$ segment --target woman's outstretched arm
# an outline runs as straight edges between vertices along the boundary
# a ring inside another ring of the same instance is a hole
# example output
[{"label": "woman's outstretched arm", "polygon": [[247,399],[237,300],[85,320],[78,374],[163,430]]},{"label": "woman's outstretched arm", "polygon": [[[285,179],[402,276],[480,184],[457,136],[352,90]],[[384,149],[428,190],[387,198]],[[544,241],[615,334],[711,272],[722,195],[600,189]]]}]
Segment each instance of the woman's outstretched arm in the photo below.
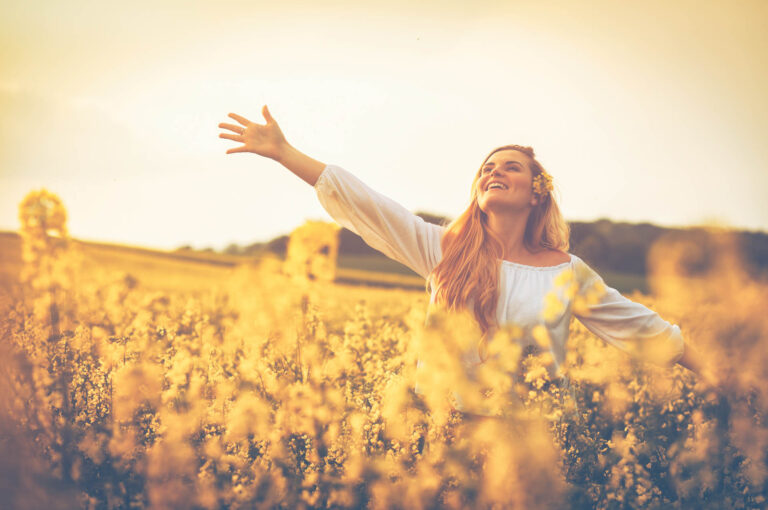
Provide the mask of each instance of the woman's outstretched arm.
[{"label": "woman's outstretched arm", "polygon": [[351,173],[336,165],[327,165],[300,152],[289,144],[265,105],[262,110],[266,125],[256,124],[239,115],[228,114],[241,125],[222,123],[218,127],[228,129],[235,134],[223,133],[218,136],[243,143],[242,146],[227,150],[227,154],[238,152],[251,152],[276,160],[314,188],[321,204],[337,223],[357,234],[370,246],[387,256],[405,265],[426,279],[440,258],[440,241],[443,228],[425,221],[393,200],[372,189]]},{"label": "woman's outstretched arm", "polygon": [[228,115],[240,124],[219,123],[219,127],[231,130],[236,134],[222,133],[218,137],[229,139],[243,143],[243,146],[230,149],[226,151],[227,154],[241,152],[251,152],[274,160],[280,163],[313,187],[326,165],[302,153],[288,143],[279,126],[269,112],[267,105],[263,105],[262,112],[267,124],[258,124],[232,112]]}]

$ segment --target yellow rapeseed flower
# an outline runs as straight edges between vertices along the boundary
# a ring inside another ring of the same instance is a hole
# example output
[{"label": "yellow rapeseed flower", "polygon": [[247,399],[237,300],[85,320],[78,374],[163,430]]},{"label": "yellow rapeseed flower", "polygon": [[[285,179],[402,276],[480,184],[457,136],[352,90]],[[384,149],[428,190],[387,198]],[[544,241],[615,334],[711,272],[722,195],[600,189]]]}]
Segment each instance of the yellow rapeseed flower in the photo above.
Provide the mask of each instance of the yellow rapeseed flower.
[{"label": "yellow rapeseed flower", "polygon": [[555,321],[565,310],[565,306],[558,296],[556,292],[551,291],[545,295],[544,306],[542,313],[542,318],[547,322]]},{"label": "yellow rapeseed flower", "polygon": [[551,341],[549,333],[546,327],[542,324],[538,324],[532,328],[532,335],[536,341],[540,346],[545,348],[549,348],[551,344]]}]

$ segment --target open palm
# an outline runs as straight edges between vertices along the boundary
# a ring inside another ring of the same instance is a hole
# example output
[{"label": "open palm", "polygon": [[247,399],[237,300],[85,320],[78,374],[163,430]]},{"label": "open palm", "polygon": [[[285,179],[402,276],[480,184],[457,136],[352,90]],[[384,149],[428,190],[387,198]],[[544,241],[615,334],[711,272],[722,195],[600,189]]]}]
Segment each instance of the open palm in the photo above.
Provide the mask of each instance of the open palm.
[{"label": "open palm", "polygon": [[264,125],[255,123],[237,114],[229,113],[229,117],[235,119],[240,125],[221,123],[217,126],[232,131],[236,134],[220,133],[218,137],[228,139],[243,143],[242,146],[229,149],[225,153],[250,152],[266,157],[277,159],[287,145],[287,142],[279,126],[270,113],[266,105],[263,106],[262,113],[266,121]]}]

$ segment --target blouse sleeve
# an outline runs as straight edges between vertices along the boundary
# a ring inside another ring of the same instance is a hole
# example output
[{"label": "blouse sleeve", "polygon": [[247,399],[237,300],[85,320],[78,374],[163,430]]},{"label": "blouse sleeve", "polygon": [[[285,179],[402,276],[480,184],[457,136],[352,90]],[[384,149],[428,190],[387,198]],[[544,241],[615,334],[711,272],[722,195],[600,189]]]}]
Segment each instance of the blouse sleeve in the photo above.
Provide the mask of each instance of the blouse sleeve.
[{"label": "blouse sleeve", "polygon": [[584,262],[577,258],[577,280],[579,284],[579,306],[574,306],[574,316],[591,332],[606,342],[636,357],[661,366],[673,365],[683,356],[684,342],[679,326],[666,321],[657,313],[645,306],[621,295],[616,289],[606,286],[602,278]]},{"label": "blouse sleeve", "polygon": [[443,227],[425,221],[396,202],[370,188],[351,173],[336,165],[326,165],[314,186],[320,203],[336,222],[360,236],[368,245],[389,257],[405,265],[426,279],[439,261],[441,254],[440,241]]}]

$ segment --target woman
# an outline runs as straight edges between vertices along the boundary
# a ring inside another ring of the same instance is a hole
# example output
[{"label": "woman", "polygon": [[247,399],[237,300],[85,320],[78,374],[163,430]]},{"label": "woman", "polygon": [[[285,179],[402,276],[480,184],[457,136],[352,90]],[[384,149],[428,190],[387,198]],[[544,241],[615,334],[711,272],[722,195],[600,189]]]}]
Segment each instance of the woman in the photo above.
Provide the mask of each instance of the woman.
[{"label": "woman", "polygon": [[[537,326],[545,325],[555,370],[563,363],[571,315],[575,316],[595,335],[629,353],[662,365],[678,364],[700,373],[698,358],[683,338],[678,326],[667,322],[651,310],[624,297],[615,290],[604,286],[602,279],[578,257],[567,252],[569,230],[552,195],[552,179],[536,160],[532,148],[513,145],[498,147],[487,156],[474,178],[469,208],[446,227],[428,223],[390,199],[374,191],[344,169],[315,160],[290,146],[266,105],[261,110],[267,124],[256,124],[236,114],[228,114],[241,125],[222,123],[218,127],[233,131],[218,136],[243,143],[240,147],[229,149],[225,153],[250,152],[274,159],[315,188],[321,204],[338,223],[361,236],[367,244],[407,266],[426,279],[431,290],[431,304],[437,303],[450,309],[471,311],[486,341],[499,326],[512,323],[525,327],[528,341]],[[574,306],[573,296],[562,296],[564,304],[553,312],[544,308],[556,280],[570,269],[580,289],[603,287],[603,293],[590,303]],[[481,348],[468,352],[463,361],[467,367],[484,361]],[[491,415],[486,409],[471,408],[474,415]],[[459,411],[470,412],[455,393]]]}]

